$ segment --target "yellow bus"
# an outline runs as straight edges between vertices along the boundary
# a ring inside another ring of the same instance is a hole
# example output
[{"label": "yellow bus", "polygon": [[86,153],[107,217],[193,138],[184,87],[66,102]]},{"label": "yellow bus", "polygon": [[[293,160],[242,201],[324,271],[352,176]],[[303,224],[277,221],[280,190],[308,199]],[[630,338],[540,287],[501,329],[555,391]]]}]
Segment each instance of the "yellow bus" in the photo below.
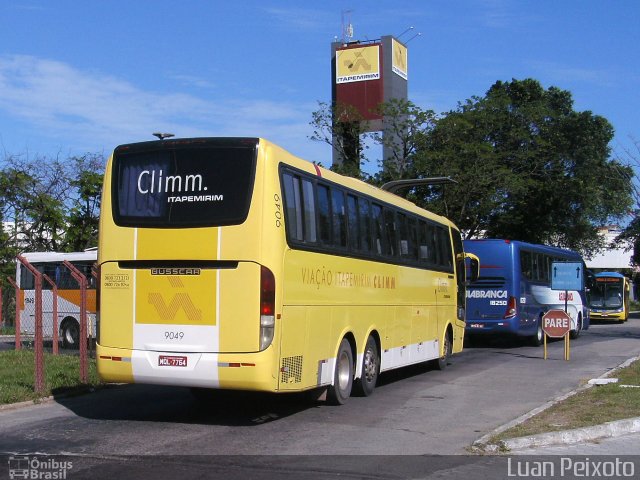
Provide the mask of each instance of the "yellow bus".
[{"label": "yellow bus", "polygon": [[99,374],[104,381],[177,385],[199,388],[290,392],[324,388],[333,404],[343,404],[355,388],[363,395],[371,395],[380,372],[429,360],[443,369],[452,354],[463,350],[465,299],[465,257],[459,230],[448,220],[424,210],[399,197],[358,180],[341,176],[297,157],[261,138],[194,138],[137,143],[117,147],[106,166],[99,240],[100,289],[97,358]]},{"label": "yellow bus", "polygon": [[630,283],[627,277],[617,272],[601,272],[595,274],[592,280],[592,284],[588,294],[590,313],[591,320],[615,320],[619,322],[624,322],[628,320],[630,309]]},{"label": "yellow bus", "polygon": [[[94,247],[81,252],[64,253],[60,252],[25,252],[21,256],[40,272],[47,275],[55,284],[57,291],[56,306],[57,318],[53,317],[54,298],[52,285],[43,280],[42,290],[43,338],[48,339],[60,339],[64,348],[78,349],[80,344],[81,300],[80,287],[63,262],[68,261],[87,277],[87,335],[91,338],[95,337],[96,283],[91,272],[97,258],[97,252]],[[35,312],[36,295],[34,275],[20,262],[16,260],[16,282],[20,289],[19,294],[20,326],[22,335],[35,336],[36,327]]]}]

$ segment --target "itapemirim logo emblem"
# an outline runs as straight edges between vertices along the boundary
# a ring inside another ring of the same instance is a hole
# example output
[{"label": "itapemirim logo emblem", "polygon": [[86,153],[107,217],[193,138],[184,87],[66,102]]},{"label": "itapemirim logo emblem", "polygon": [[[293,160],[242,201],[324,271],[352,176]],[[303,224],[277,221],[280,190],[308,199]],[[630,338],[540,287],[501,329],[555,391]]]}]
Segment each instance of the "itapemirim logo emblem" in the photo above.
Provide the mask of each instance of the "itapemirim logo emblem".
[{"label": "itapemirim logo emblem", "polygon": [[[150,292],[148,295],[148,303],[154,307],[160,319],[164,321],[169,321],[174,319],[181,308],[189,321],[200,321],[202,318],[202,311],[195,306],[190,296],[187,292],[176,292],[167,304],[162,294],[158,292]],[[166,277],[172,289],[185,289],[184,285],[181,279],[177,277]]]}]

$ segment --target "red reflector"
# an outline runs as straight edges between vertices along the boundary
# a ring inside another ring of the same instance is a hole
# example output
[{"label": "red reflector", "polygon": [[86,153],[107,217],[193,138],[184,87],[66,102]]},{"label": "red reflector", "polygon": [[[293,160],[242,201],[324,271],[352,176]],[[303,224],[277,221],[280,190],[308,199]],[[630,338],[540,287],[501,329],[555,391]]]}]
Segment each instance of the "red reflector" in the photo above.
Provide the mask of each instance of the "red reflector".
[{"label": "red reflector", "polygon": [[102,359],[109,360],[112,358],[109,356],[105,356],[101,355],[100,358]]},{"label": "red reflector", "polygon": [[510,296],[508,300],[508,305],[504,315],[503,318],[512,318],[516,316],[517,314],[517,302],[515,297],[511,296]]}]

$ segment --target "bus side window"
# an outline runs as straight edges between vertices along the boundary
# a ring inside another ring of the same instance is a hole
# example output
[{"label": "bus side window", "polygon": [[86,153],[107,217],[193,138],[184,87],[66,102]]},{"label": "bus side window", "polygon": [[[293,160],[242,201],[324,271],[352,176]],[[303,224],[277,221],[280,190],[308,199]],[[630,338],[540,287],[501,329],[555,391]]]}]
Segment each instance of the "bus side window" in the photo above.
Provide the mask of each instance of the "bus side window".
[{"label": "bus side window", "polygon": [[20,289],[27,290],[31,290],[35,288],[35,279],[33,275],[24,265],[20,264]]},{"label": "bus side window", "polygon": [[357,251],[360,250],[360,238],[359,231],[360,223],[358,219],[358,199],[354,195],[348,194],[347,197],[347,211],[348,233],[348,242],[350,248]]},{"label": "bus side window", "polygon": [[532,268],[531,275],[531,279],[535,281],[539,281],[539,255],[536,253],[531,253],[532,263],[531,270]]},{"label": "bus side window", "polygon": [[444,268],[448,271],[453,271],[453,252],[449,232],[447,228],[441,227],[437,227],[438,237],[438,245],[440,252],[439,265]]},{"label": "bus side window", "polygon": [[418,223],[418,227],[419,261],[424,264],[428,264],[432,262],[430,262],[430,252],[431,250],[428,244],[427,237],[427,223],[421,220]]},{"label": "bus side window", "polygon": [[427,256],[427,262],[429,266],[433,267],[439,264],[439,255],[440,253],[437,247],[438,244],[436,235],[437,235],[435,226],[427,222],[425,231],[426,235],[425,237]]},{"label": "bus side window", "polygon": [[[52,263],[53,264],[45,264],[37,269],[46,275],[55,282],[56,272],[60,266]],[[43,279],[42,286],[43,290],[50,290],[53,288],[49,282]]]},{"label": "bus side window", "polygon": [[309,181],[303,178],[302,183],[303,190],[304,220],[304,238],[305,242],[317,243],[316,217],[314,191],[313,184]]},{"label": "bus side window", "polygon": [[418,260],[418,253],[417,249],[418,245],[417,219],[414,217],[410,217],[408,223],[409,235],[408,239],[409,245],[409,257],[413,260]]},{"label": "bus side window", "polygon": [[384,252],[386,255],[395,256],[396,254],[396,244],[395,240],[396,236],[395,213],[392,209],[384,208],[384,231],[386,242],[385,240],[386,251]]},{"label": "bus side window", "polygon": [[371,243],[371,229],[370,206],[369,200],[360,197],[358,202],[359,206],[359,216],[360,226],[359,231],[360,237],[360,247],[363,252],[367,253],[372,250]]},{"label": "bus side window", "polygon": [[397,214],[398,226],[397,234],[398,240],[398,249],[400,256],[405,258],[410,256],[409,251],[408,227],[407,222],[407,218],[405,214],[399,213]]},{"label": "bus side window", "polygon": [[384,228],[383,215],[382,213],[383,211],[381,206],[373,203],[372,208],[373,236],[373,241],[375,252],[379,255],[383,255],[383,252],[385,252],[383,234]]},{"label": "bus side window", "polygon": [[285,202],[287,218],[287,229],[290,239],[299,241],[303,241],[302,216],[301,197],[299,179],[289,174],[284,174],[283,177]]},{"label": "bus side window", "polygon": [[318,185],[317,188],[318,212],[318,231],[320,240],[325,244],[330,244],[331,236],[331,219],[330,212],[329,189],[326,185]]},{"label": "bus side window", "polygon": [[520,256],[521,271],[522,275],[527,279],[531,280],[533,279],[532,270],[532,260],[531,253],[526,251],[521,251]]},{"label": "bus side window", "polygon": [[552,259],[546,255],[541,255],[540,270],[540,280],[546,283],[550,283],[549,268],[550,260]]},{"label": "bus side window", "polygon": [[342,190],[333,187],[331,191],[332,203],[333,235],[333,246],[346,247],[347,245],[346,220],[344,194]]}]

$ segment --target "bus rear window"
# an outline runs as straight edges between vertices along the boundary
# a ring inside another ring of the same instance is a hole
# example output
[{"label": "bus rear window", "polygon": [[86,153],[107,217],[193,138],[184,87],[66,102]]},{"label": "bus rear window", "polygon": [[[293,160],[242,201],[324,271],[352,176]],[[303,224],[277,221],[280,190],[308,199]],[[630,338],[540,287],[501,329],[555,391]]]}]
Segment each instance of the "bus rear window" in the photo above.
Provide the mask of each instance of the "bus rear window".
[{"label": "bus rear window", "polygon": [[228,141],[219,145],[204,141],[196,145],[165,141],[119,147],[114,153],[112,191],[114,220],[117,225],[133,227],[180,228],[242,224],[248,215],[254,182],[256,155],[256,142]]}]

